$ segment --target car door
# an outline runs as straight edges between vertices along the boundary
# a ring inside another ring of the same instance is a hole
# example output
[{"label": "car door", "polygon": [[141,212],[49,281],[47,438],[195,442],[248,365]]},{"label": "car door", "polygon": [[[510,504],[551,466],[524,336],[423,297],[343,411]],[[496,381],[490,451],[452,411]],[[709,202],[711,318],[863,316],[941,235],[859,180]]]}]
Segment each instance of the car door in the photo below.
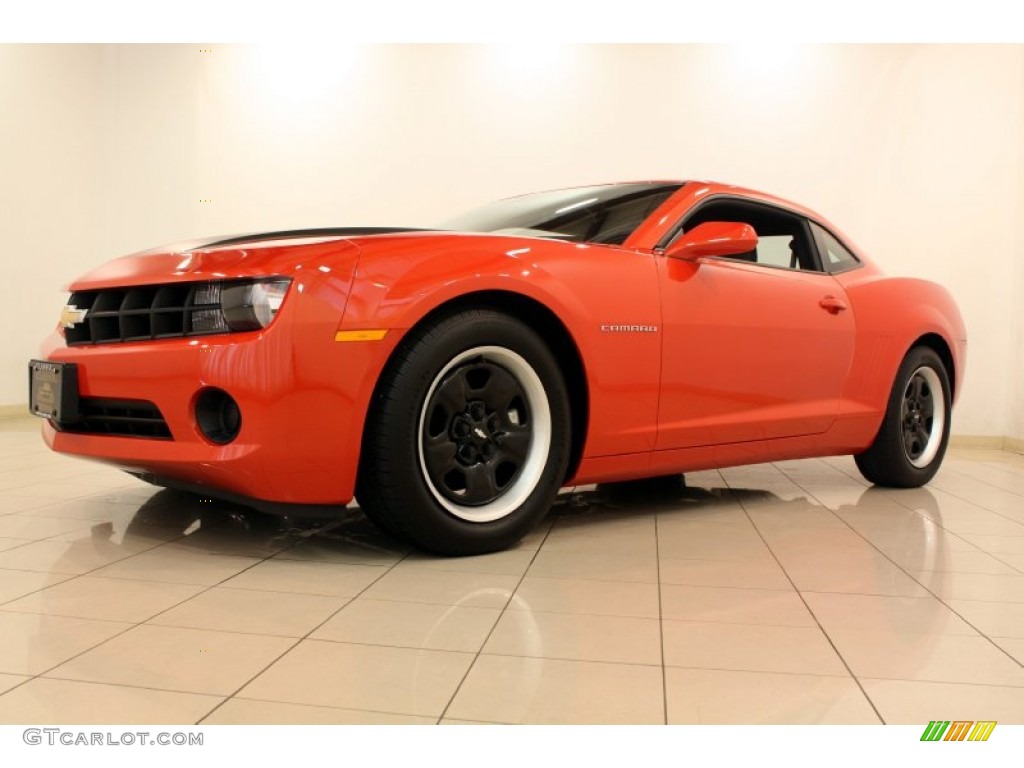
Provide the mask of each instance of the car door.
[{"label": "car door", "polygon": [[709,201],[687,217],[679,232],[707,221],[740,221],[751,224],[760,237],[757,250],[743,256],[686,261],[665,257],[658,259],[663,321],[662,375],[657,446],[659,450],[811,435],[826,431],[835,419],[855,346],[854,317],[842,286],[822,269],[807,221],[795,214],[756,202],[730,199]]}]

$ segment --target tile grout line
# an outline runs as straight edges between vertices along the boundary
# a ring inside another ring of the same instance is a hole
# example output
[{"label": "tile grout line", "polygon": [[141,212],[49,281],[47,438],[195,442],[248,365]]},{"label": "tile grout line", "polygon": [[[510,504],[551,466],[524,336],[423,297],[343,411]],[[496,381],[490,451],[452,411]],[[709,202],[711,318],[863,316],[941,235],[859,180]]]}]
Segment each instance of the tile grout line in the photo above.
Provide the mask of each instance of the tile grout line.
[{"label": "tile grout line", "polygon": [[[885,497],[901,507],[936,525],[947,533],[959,539],[980,552],[998,560],[998,556],[993,553],[988,552],[978,545],[965,538],[965,535],[986,535],[984,534],[962,534],[945,527],[937,521],[922,514],[912,507],[902,501],[899,495],[882,490]],[[1021,523],[1018,521],[1007,517],[999,512],[988,508],[971,500],[945,490],[936,486],[934,489],[928,489],[929,494],[934,490],[970,504],[984,511],[998,516],[1010,522]],[[839,471],[847,477],[855,480],[859,480],[844,469],[836,467]],[[804,492],[817,499],[812,493],[798,483],[797,484]],[[1008,563],[1003,563],[1023,573],[1021,569]]]},{"label": "tile grout line", "polygon": [[[138,622],[118,622],[114,620],[107,620],[113,623],[124,623],[130,625],[123,630],[83,650],[40,672],[30,676],[16,685],[0,694],[1,698],[24,685],[85,654],[92,651],[132,630],[144,625],[149,621],[219,586],[225,582],[271,559],[281,552],[293,548],[299,543],[294,541],[291,546],[262,558],[237,572],[214,584],[208,585],[199,591],[180,601]],[[187,538],[187,534],[183,533],[177,536],[157,544],[153,547],[134,553],[128,557],[116,562],[120,562]],[[111,564],[104,564],[66,580],[50,586],[56,586],[68,583],[79,577],[88,575]],[[215,530],[224,527],[229,529],[226,520],[221,520],[208,529]],[[6,604],[49,588],[45,587],[1,604],[0,609]],[[31,614],[35,615],[54,615],[52,614]],[[146,582],[150,583],[168,583],[166,582]],[[83,618],[81,617],[63,617],[67,618]],[[190,586],[205,586],[203,585],[186,585]],[[95,682],[93,681],[77,681],[81,682]],[[8,613],[21,613],[8,611]]]},{"label": "tile grout line", "polygon": [[[790,477],[790,481],[809,497],[813,499],[849,529],[892,562],[896,563],[860,531],[855,528],[841,515],[819,499],[814,492]],[[899,500],[893,495],[883,491],[885,497],[893,503],[914,514],[923,521],[937,526],[949,535],[954,537],[984,554],[989,554],[977,545],[964,538],[963,535],[946,528],[933,519],[921,513]],[[851,474],[843,472],[848,478],[855,479]]]},{"label": "tile grout line", "polygon": [[[388,567],[368,584],[348,599],[322,621],[310,629],[303,635],[299,637],[281,653],[254,674],[196,721],[195,725],[201,725],[220,708],[233,699],[245,688],[303,642],[309,639],[311,635],[323,626],[389,573],[412,553],[408,551]],[[288,551],[301,543],[296,541],[292,546],[281,551]],[[262,561],[265,562],[282,553],[278,552]],[[238,573],[244,573],[248,568]]]},{"label": "tile grout line", "polygon": [[[136,684],[103,682],[64,677],[47,677],[46,680],[57,680],[63,682],[79,683],[89,685],[97,685],[118,688],[124,688],[162,693],[168,693],[215,698],[224,698],[227,694],[219,693],[199,692],[192,690],[161,688]],[[407,713],[368,709],[357,709],[349,707],[336,707],[327,705],[281,701],[275,699],[239,698],[235,700],[320,708],[328,710],[347,710],[408,717],[424,717]],[[226,699],[216,706],[221,706],[228,700]],[[186,724],[196,725],[201,723],[190,722]],[[231,698],[235,698],[233,693]]]},{"label": "tile grout line", "polygon": [[[963,534],[941,525],[940,521],[936,521],[904,502],[898,494],[892,493],[889,489],[880,492],[892,503],[917,516],[923,520],[940,528],[947,534],[958,539],[978,552],[998,560],[998,554],[989,552],[964,536],[987,534]],[[970,500],[936,487],[935,489],[927,489],[930,494],[934,490],[978,507],[982,511],[1002,517],[1001,513],[986,508]],[[785,475],[802,491],[812,497],[824,508],[838,516],[838,511],[834,510],[822,501],[796,479],[789,475]],[[866,489],[872,487],[863,485],[857,477],[843,469],[836,467],[838,471],[846,477],[856,482]],[[843,518],[839,515],[839,518],[845,525],[871,544],[870,540],[858,531]],[[1022,570],[1010,564],[1005,563],[1008,567],[1020,571]],[[1019,522],[1009,518],[1004,518],[1009,522]]]},{"label": "tile grout line", "polygon": [[[63,574],[50,571],[37,571],[22,569],[0,567],[0,570],[12,570],[27,573],[37,573],[69,577],[60,581],[23,594],[8,600],[0,601],[0,611],[7,605],[50,588],[68,583],[78,578],[90,576],[96,578],[117,579],[117,577],[103,576],[91,576],[97,571],[112,565],[124,562],[136,556],[152,552],[154,550],[187,538],[187,534],[181,533],[176,536],[131,553],[122,558],[105,563],[77,574]],[[147,583],[164,584],[168,583],[181,584],[177,582],[156,581],[143,579],[127,579],[121,578],[127,581],[142,581]],[[59,533],[51,537],[35,540],[32,544],[51,541],[57,536],[62,536],[66,533]],[[10,550],[6,550],[0,554],[20,549],[20,546]],[[219,523],[211,528],[217,528],[225,523]],[[187,586],[204,586],[190,584]],[[85,617],[69,617],[73,618],[87,618]],[[106,524],[100,521],[99,525]]]},{"label": "tile grout line", "polygon": [[[99,524],[110,521],[110,517],[93,518],[68,516],[59,514],[53,514],[50,508],[72,503],[92,502],[113,507],[123,507],[127,509],[117,511],[128,513],[135,513],[143,504],[128,502],[119,502],[105,501],[101,498],[79,497],[79,498],[64,500],[45,504],[41,506],[23,509],[7,514],[8,517],[25,517],[33,519],[50,520],[72,520],[79,521],[85,524]],[[45,537],[38,540],[48,540],[54,537]],[[43,514],[50,511],[52,514]]]},{"label": "tile grout line", "polygon": [[[893,504],[917,516],[924,521],[941,529],[945,534],[957,539],[969,547],[972,554],[979,554],[988,557],[1015,572],[1010,574],[964,571],[934,571],[938,573],[960,573],[983,576],[1011,576],[1024,575],[1024,568],[1004,559],[1016,553],[1005,553],[991,552],[967,538],[967,536],[983,536],[996,534],[983,534],[961,533],[943,525],[941,518],[937,520],[921,513],[912,506],[905,503],[899,495],[883,491],[884,496]],[[998,511],[989,509],[974,501],[965,498],[943,488],[937,486],[929,491],[949,496],[976,507],[983,512],[1001,517],[1009,522],[1020,522],[1006,516]],[[851,525],[845,518],[841,518],[844,523],[856,533],[867,541],[884,556],[898,566],[896,562],[862,533]],[[839,473],[861,485],[860,479],[837,464],[828,463]],[[814,493],[799,483],[799,479],[786,475],[805,492],[813,497]],[[972,477],[975,482],[992,487],[1000,491],[1005,490]],[[982,602],[1018,602],[1016,601],[978,601]],[[818,500],[826,510],[830,508]]]},{"label": "tile grout line", "polygon": [[[813,629],[811,625],[731,621],[701,619],[663,618],[662,622],[685,625],[699,624],[720,627],[738,627],[776,629]],[[214,632],[237,635],[283,639],[304,639],[304,635],[289,635],[153,622],[161,614],[155,614],[139,624],[166,628]],[[311,638],[319,642],[345,645],[354,645],[412,650],[424,650],[442,653],[475,653],[467,650],[338,639],[324,637]],[[599,614],[530,609],[522,612],[568,618],[583,617],[619,619],[653,623],[660,620],[654,617],[613,614]],[[44,616],[102,623],[122,624],[129,623],[121,620],[23,610],[14,611],[0,607],[0,615],[19,616]],[[487,655],[511,656],[522,658],[553,658],[598,663],[624,664],[640,666],[658,666],[654,663],[633,661],[610,661],[567,657],[535,656],[524,654],[491,652]],[[904,600],[932,601],[930,596],[914,597],[842,592],[825,592],[818,590],[805,590],[804,594],[824,595],[846,597],[877,597]],[[346,601],[330,618],[354,601],[355,597],[292,592],[274,592],[275,595],[294,595],[300,597],[328,597]],[[894,634],[902,634],[947,637],[973,637],[967,633],[901,631]],[[384,601],[368,597],[363,602],[382,602],[435,607],[454,607],[449,604],[412,601]],[[463,609],[490,611],[499,609],[479,606],[468,606]],[[1013,640],[1024,640],[1010,635],[995,635],[996,639]],[[208,590],[204,589],[185,600],[186,602],[202,595]],[[771,590],[789,595],[793,590]],[[218,583],[208,589],[224,589]],[[165,610],[173,610],[182,604],[178,603]],[[1002,605],[1021,605],[1018,603],[998,603]],[[809,672],[795,672],[791,674],[816,674]],[[0,673],[18,675],[23,673],[11,672]],[[681,665],[666,665],[675,668]]]},{"label": "tile grout line", "polygon": [[662,599],[662,580],[659,529],[659,513],[654,515],[655,541],[655,560],[657,579],[658,620],[659,634],[659,644],[661,665],[663,718],[665,726],[669,723],[667,684],[667,670],[665,660],[665,654],[664,611]]},{"label": "tile grout line", "polygon": [[[775,552],[752,517],[748,508],[739,497],[734,493],[738,502],[763,543],[769,551],[776,563],[790,583],[794,591],[835,653],[869,705],[874,712],[880,723],[887,724],[885,719],[857,676],[853,672],[846,659],[840,652],[831,637],[822,625],[819,619],[810,606]],[[727,486],[734,492],[732,484],[726,479]],[[830,508],[829,510],[833,516],[838,517]],[[788,476],[784,471],[776,467],[784,475]],[[802,490],[807,491],[798,485]]]},{"label": "tile grout line", "polygon": [[[329,705],[306,703],[298,703],[274,699],[260,698],[243,698],[231,696],[234,701],[252,702],[307,707],[332,711],[348,711],[404,717],[414,717],[430,720],[430,716],[418,715],[397,711],[346,707],[338,707]],[[158,688],[133,684],[90,681],[63,677],[47,677],[46,680],[53,680],[91,685],[166,693],[213,698],[223,698],[226,694],[200,692],[177,689]],[[470,720],[474,722],[500,725],[511,724],[494,721]],[[183,721],[178,724],[202,724]],[[344,722],[337,725],[346,725]]]},{"label": "tile grout line", "polygon": [[476,664],[497,627],[508,610],[508,606],[512,601],[540,553],[549,536],[557,524],[557,520],[553,520],[546,530],[542,539],[516,584],[510,591],[509,596],[490,630],[481,643],[473,658],[438,718],[436,724],[440,725],[446,717],[448,712]]},{"label": "tile grout line", "polygon": [[[951,466],[946,473],[951,473],[957,476],[961,479],[965,479],[969,482],[980,484],[1004,493],[1021,498],[1024,503],[1024,493],[1010,488],[1006,488],[983,479],[974,476],[962,470]],[[989,510],[996,514],[1001,514],[993,510]],[[950,491],[944,491],[953,495]]]},{"label": "tile grout line", "polygon": [[[1011,556],[1016,553],[997,553],[985,552],[990,556],[1002,564],[1016,571],[1019,575],[1024,575],[1024,566],[1019,566],[1005,560],[1004,557]],[[1000,575],[998,574],[978,574],[981,575]],[[1024,556],[1022,556],[1022,561],[1024,561]]]},{"label": "tile grout line", "polygon": [[[962,615],[952,606],[948,604],[944,598],[937,594],[898,563],[891,558],[873,542],[851,526],[848,522],[824,504],[823,506],[828,509],[852,531],[859,536],[886,560],[907,577],[917,584],[936,600],[944,606],[977,633],[981,637],[988,641],[992,646],[1018,666],[1024,668],[1024,662],[1019,660],[993,640],[989,635],[983,632],[970,621]],[[798,486],[812,498],[821,503],[813,493],[802,486]],[[902,507],[916,513],[916,511],[900,502],[896,502]],[[987,554],[982,549],[978,548],[982,553]]]},{"label": "tile grout line", "polygon": [[[26,682],[45,675],[56,667],[69,662],[85,653],[95,649],[134,628],[148,624],[154,619],[169,611],[173,610],[181,605],[201,596],[211,590],[223,586],[225,582],[229,581],[262,563],[268,562],[276,558],[284,552],[290,551],[296,547],[299,542],[293,542],[290,546],[285,549],[266,556],[257,556],[257,561],[215,584],[207,585],[190,585],[193,586],[203,586],[205,588],[178,603],[167,608],[140,622],[135,623],[129,622],[124,622],[131,624],[127,629],[73,656],[48,670],[30,676],[10,689],[11,692]],[[382,578],[392,571],[399,564],[406,561],[409,556],[408,552],[402,557],[393,563],[382,573],[353,597],[349,598],[329,616],[323,621],[303,636],[296,639],[296,643],[292,644],[281,654],[240,688],[230,694],[215,706],[197,722],[203,722],[228,701],[235,699],[243,701],[250,700],[239,698],[237,694],[247,685],[272,666],[284,656],[293,650],[301,642],[307,639],[327,622],[336,616],[348,606],[356,599],[362,595]],[[889,557],[880,547],[876,545],[863,534],[852,526],[848,521],[840,517],[836,511],[831,509],[827,505],[823,505],[834,518],[838,518],[848,528],[869,544],[885,558],[916,583],[920,584],[931,597],[921,597],[915,599],[935,599],[957,616],[969,627],[979,635],[991,641],[993,639],[987,635],[982,633],[947,604],[944,599],[939,597],[933,592],[918,581],[915,577],[910,575],[905,569]],[[104,564],[85,572],[78,574],[69,574],[67,578],[62,581],[41,588],[17,597],[0,604],[0,610],[3,610],[3,606],[34,594],[38,592],[60,584],[69,583],[74,579],[83,576],[92,576],[96,571],[118,562],[122,562],[136,555],[144,554],[168,545],[172,545],[179,542],[185,536],[180,536],[166,541],[159,542],[150,547],[134,552],[119,560]],[[443,720],[461,688],[475,664],[483,652],[483,648],[491,637],[500,621],[506,613],[516,609],[511,608],[512,599],[510,598],[505,604],[501,611],[490,632],[481,645],[474,658],[448,703],[437,722]],[[665,620],[663,616],[663,612],[661,602],[661,595],[662,585],[660,567],[660,552],[656,547],[656,563],[658,567],[658,580],[657,584],[659,599],[659,623],[662,627],[661,632],[661,651],[662,659],[661,663],[663,682],[663,703],[666,722],[667,720],[667,698],[665,674],[666,672],[665,657],[664,636],[663,625]],[[797,589],[795,584],[779,560],[775,552],[768,543],[757,524],[753,519],[751,512],[742,502],[737,499],[746,516],[748,522],[753,525],[760,536],[762,542],[766,545],[775,561],[783,571],[789,581],[791,586],[803,600],[805,606],[817,622],[817,618],[807,603],[803,598],[804,593]],[[28,513],[65,503],[77,502],[87,500],[86,497],[75,497],[72,499],[63,499],[48,501],[41,507],[36,507],[26,510],[21,510],[12,514],[27,517],[37,517]],[[539,555],[544,544],[547,540],[553,529],[555,524],[552,524],[545,533],[543,540],[531,557],[530,562],[521,576],[517,585],[512,592],[512,597],[527,576],[528,572]],[[811,483],[813,486],[813,479],[797,475],[797,479],[790,475],[782,468],[776,468],[788,481],[812,497],[814,497],[813,493],[809,491],[804,487],[803,483]],[[999,556],[987,552],[978,545],[966,540],[959,534],[953,531],[946,529],[939,525],[944,531],[968,544],[984,554],[991,556],[997,561],[1002,562]],[[967,501],[978,508],[1001,517],[1006,517],[997,511],[988,509],[981,505],[962,498],[962,497],[938,487],[936,490],[953,498],[959,499],[963,501]],[[886,498],[892,500],[895,505],[902,507],[931,523],[936,523],[936,521],[922,515],[895,496],[891,496],[887,494]],[[997,684],[974,683],[946,681],[931,681],[911,680],[911,682],[931,682],[952,685],[995,685]],[[958,473],[963,475],[973,482],[1000,490],[1005,490],[979,479],[971,477],[968,473]],[[89,683],[112,686],[120,686],[132,688],[145,688],[145,686],[137,686],[125,685],[118,683],[107,683],[91,681],[75,681],[78,682]],[[26,543],[36,543],[40,541],[49,541],[65,534],[55,534],[51,537],[29,541]],[[305,704],[302,706],[307,706],[322,707],[326,709],[347,709],[343,707],[335,707],[327,705]],[[860,685],[860,681],[852,672],[847,664],[847,670],[861,688],[862,694],[865,690]],[[813,673],[780,672],[765,672],[768,674],[815,674]],[[823,632],[831,644],[831,639],[818,621],[818,628]],[[658,530],[657,523],[657,514],[655,517],[655,540],[657,545],[657,534]],[[161,582],[151,582],[143,578],[144,579],[127,579],[131,581],[147,581],[147,583],[163,583]],[[417,603],[421,601],[414,601],[400,600],[395,602],[407,603],[412,602]],[[1015,570],[1020,570],[1017,567],[1007,563],[1008,567]],[[839,473],[849,476],[844,470],[837,468]],[[407,715],[409,713],[399,713],[381,713],[384,714]],[[87,525],[98,521],[82,520]],[[827,594],[853,594],[844,592],[830,593],[826,591]],[[868,677],[867,679],[902,679],[900,678],[872,678]],[[494,654],[501,656],[515,656],[512,654]],[[549,658],[547,657],[538,657],[524,656],[523,658]],[[602,583],[603,580],[589,580],[595,583]],[[620,664],[624,662],[603,662],[610,664]],[[259,633],[248,633],[244,632],[238,634],[248,634],[259,635]],[[162,691],[168,689],[154,688],[152,690]],[[874,704],[868,697],[868,701],[874,709]],[[709,586],[707,585],[680,585],[683,586]],[[736,495],[730,487],[730,491],[735,499]],[[455,573],[459,571],[442,571],[446,573]],[[838,655],[838,651],[833,643],[832,647]],[[974,601],[977,602],[1002,602],[1000,601]],[[196,692],[181,691],[184,693],[191,693],[194,695]],[[282,704],[295,703],[293,702],[277,702]],[[45,678],[63,680],[68,678]],[[283,592],[277,592],[274,594],[290,594]],[[840,677],[836,675],[823,675],[831,677]],[[845,659],[839,654],[845,666]],[[95,621],[105,621],[101,619],[91,619]],[[364,645],[378,645],[371,643],[365,643]],[[12,549],[17,549],[24,545],[20,545]],[[358,565],[366,565],[362,563],[352,563]],[[561,613],[563,612],[553,611],[549,613]],[[358,710],[372,712],[376,710]],[[214,696],[219,696],[222,694],[212,694]],[[156,626],[170,626],[168,625],[153,625]],[[603,663],[601,662],[587,662],[590,663]],[[571,659],[575,661],[581,661],[578,659]],[[309,561],[312,562],[323,562],[321,561]],[[118,577],[107,577],[112,579]],[[698,669],[703,667],[692,667]],[[879,711],[875,708],[877,715]],[[539,577],[542,578],[552,578],[550,577]],[[592,614],[595,615],[605,615],[603,614]],[[75,518],[65,518],[70,520]],[[276,635],[272,637],[282,637]],[[22,570],[20,569],[10,569],[13,570]],[[393,646],[396,647],[405,647],[403,646]],[[200,694],[203,695],[211,695],[211,694]],[[287,558],[281,558],[283,561]],[[716,562],[712,560],[710,562]]]},{"label": "tile grout line", "polygon": [[[5,605],[42,590],[81,577],[101,578],[113,580],[136,581],[158,584],[186,584],[185,582],[171,582],[148,579],[111,576],[97,576],[93,575],[95,571],[117,564],[136,556],[150,552],[167,544],[173,543],[184,537],[178,537],[165,541],[159,542],[150,547],[133,552],[117,559],[112,560],[85,571],[78,573],[57,572],[51,570],[43,571],[24,568],[15,568],[0,566],[0,571],[13,571],[21,573],[32,573],[57,576],[66,576],[67,578],[55,583],[10,599],[0,602],[0,610]],[[30,543],[41,543],[51,541],[48,539],[42,539]],[[3,551],[0,555],[20,548]],[[192,586],[203,586],[195,584],[187,584]],[[74,543],[72,542],[57,542],[61,543]]]},{"label": "tile grout line", "polygon": [[[41,504],[23,509],[9,514],[16,515],[41,509],[63,503],[87,500],[96,495],[118,492],[120,490],[134,487],[130,485],[116,486],[112,488],[87,490],[80,495],[56,497],[50,496],[20,496],[16,491],[48,484],[44,482],[0,490],[0,494],[8,494],[17,498],[42,500]],[[75,476],[71,476],[70,480],[74,480]]]},{"label": "tile grout line", "polygon": [[[111,641],[140,626],[148,620],[148,618],[140,622],[114,622],[114,620],[107,620],[113,623],[124,623],[129,625],[123,630],[77,653],[42,671],[30,676],[13,687],[0,694],[0,698],[36,679],[42,677],[60,666],[73,660]],[[203,590],[194,594],[158,613],[153,616],[155,617],[209,590]],[[96,570],[106,567],[105,564],[67,580],[49,586],[56,586],[68,583],[81,576],[85,576]],[[46,589],[50,587],[46,587],[36,590],[13,600],[0,604],[0,608],[6,604]],[[182,533],[180,536],[158,544],[151,549],[157,548],[173,541],[177,541],[186,536]],[[150,550],[143,550],[128,557],[130,557]],[[81,618],[79,617],[63,617],[66,618]],[[9,611],[9,613],[19,613]]]}]

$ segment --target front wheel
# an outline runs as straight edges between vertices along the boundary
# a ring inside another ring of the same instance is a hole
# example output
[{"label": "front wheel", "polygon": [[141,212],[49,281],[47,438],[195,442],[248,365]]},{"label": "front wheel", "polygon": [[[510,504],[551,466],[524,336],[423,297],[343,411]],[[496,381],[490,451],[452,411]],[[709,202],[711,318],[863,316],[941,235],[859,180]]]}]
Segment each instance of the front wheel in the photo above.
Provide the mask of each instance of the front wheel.
[{"label": "front wheel", "polygon": [[864,452],[855,456],[856,464],[865,478],[878,485],[894,487],[919,487],[932,479],[942,462],[947,446],[950,429],[951,396],[948,372],[938,355],[928,347],[915,347],[907,355],[899,369],[882,424],[873,444]]},{"label": "front wheel", "polygon": [[486,310],[469,310],[444,318],[412,333],[382,375],[367,420],[357,493],[366,514],[384,528],[422,548],[447,555],[479,554],[506,548],[526,534],[549,509],[564,478],[569,455],[571,427],[568,397],[561,371],[545,342],[529,327],[508,315]]}]

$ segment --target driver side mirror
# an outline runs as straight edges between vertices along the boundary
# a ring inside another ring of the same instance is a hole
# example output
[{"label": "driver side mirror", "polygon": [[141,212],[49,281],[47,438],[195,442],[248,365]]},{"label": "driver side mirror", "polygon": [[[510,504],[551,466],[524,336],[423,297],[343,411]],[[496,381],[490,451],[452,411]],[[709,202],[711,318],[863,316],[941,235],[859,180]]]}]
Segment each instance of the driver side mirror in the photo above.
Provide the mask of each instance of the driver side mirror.
[{"label": "driver side mirror", "polygon": [[667,248],[664,255],[667,257],[693,261],[702,257],[715,256],[721,257],[734,256],[752,251],[757,247],[758,237],[754,229],[748,224],[733,222],[704,222],[680,237]]}]

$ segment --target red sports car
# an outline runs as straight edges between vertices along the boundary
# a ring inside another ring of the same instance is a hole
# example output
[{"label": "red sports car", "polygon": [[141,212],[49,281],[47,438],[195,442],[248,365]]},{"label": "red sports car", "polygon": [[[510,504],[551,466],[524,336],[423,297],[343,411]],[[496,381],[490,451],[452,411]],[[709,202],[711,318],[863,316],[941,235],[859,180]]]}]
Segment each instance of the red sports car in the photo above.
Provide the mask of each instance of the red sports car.
[{"label": "red sports car", "polygon": [[46,419],[43,434],[52,449],[113,464],[150,482],[288,514],[331,514],[356,497],[368,516],[395,535],[428,550],[449,554],[481,553],[510,546],[544,516],[560,487],[802,457],[854,454],[864,477],[883,486],[918,486],[930,480],[942,461],[964,368],[967,334],[948,291],[925,280],[886,277],[831,224],[804,208],[758,192],[715,183],[661,181],[590,186],[508,198],[445,223],[440,229],[352,228],[293,231],[196,241],[120,258],[74,281],[59,325],[30,366],[30,410]]}]

